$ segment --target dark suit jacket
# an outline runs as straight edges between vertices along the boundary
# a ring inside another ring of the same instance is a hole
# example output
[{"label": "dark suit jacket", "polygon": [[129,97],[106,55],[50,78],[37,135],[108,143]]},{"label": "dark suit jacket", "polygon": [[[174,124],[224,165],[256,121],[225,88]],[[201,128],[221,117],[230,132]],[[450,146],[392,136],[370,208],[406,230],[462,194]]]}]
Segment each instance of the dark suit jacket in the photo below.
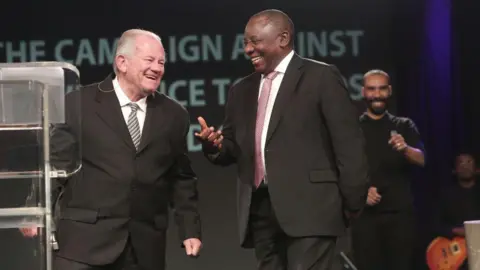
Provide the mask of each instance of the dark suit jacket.
[{"label": "dark suit jacket", "polygon": [[[200,239],[200,220],[197,208],[197,181],[187,156],[186,137],[189,130],[189,115],[183,107],[173,100],[162,94],[157,93],[147,98],[147,112],[139,150],[136,151],[120,108],[119,102],[113,89],[112,78],[108,77],[102,82],[83,87],[80,91],[69,93],[66,98],[66,117],[67,125],[54,128],[52,136],[52,148],[54,164],[67,168],[72,165],[67,162],[80,151],[83,165],[80,172],[64,183],[65,189],[61,202],[61,214],[57,229],[57,238],[60,249],[57,255],[96,266],[111,263],[122,253],[129,236],[141,266],[145,269],[157,270],[164,269],[165,244],[169,205],[174,207],[181,240],[194,237]],[[82,117],[77,116],[80,108]],[[77,122],[81,118],[81,125]]]},{"label": "dark suit jacket", "polygon": [[[368,172],[364,147],[365,142],[359,125],[358,114],[340,75],[335,67],[294,55],[288,66],[276,98],[268,130],[265,148],[265,155],[268,186],[272,204],[279,222],[285,233],[294,237],[328,235],[335,236],[343,234],[345,230],[344,210],[357,211],[363,208],[366,199],[368,184]],[[239,81],[231,89],[226,107],[226,114],[223,126],[224,144],[219,154],[211,145],[204,144],[204,153],[215,164],[223,165],[238,164],[238,205],[240,239],[243,246],[249,247],[248,227],[249,211],[254,175],[254,134],[259,86],[261,78],[260,74],[254,73]]]}]

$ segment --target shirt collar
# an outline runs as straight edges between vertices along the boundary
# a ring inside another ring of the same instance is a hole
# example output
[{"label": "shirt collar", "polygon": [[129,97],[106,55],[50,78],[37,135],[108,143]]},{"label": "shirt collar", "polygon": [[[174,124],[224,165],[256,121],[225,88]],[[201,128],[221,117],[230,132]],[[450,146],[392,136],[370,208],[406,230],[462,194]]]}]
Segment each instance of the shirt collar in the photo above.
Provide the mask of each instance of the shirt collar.
[{"label": "shirt collar", "polygon": [[374,119],[369,116],[367,112],[365,112],[360,116],[360,120],[363,121],[381,121],[390,120],[393,116],[394,115],[390,114],[388,110],[387,110],[382,118],[378,119]]},{"label": "shirt collar", "polygon": [[[121,88],[117,78],[116,78],[112,81],[114,89],[118,99],[121,107],[127,106],[128,104],[133,102],[127,97],[127,96],[123,90]],[[147,105],[146,102],[147,97],[145,97],[135,102],[132,103],[136,103],[140,108],[140,110],[144,111],[145,113]]]}]

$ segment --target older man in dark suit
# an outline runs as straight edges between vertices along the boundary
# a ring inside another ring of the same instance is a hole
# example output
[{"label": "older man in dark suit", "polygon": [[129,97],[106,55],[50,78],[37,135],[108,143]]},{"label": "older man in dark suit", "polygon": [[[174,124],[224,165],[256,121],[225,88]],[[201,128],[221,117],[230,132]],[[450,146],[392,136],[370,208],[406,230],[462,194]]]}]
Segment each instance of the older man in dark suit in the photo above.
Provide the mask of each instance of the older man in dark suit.
[{"label": "older man in dark suit", "polygon": [[[57,238],[59,246],[54,263],[55,270],[134,269],[157,270],[165,269],[166,236],[169,206],[173,205],[182,243],[188,255],[196,256],[201,248],[200,233],[200,221],[197,205],[198,199],[196,178],[187,156],[186,137],[189,130],[189,116],[187,111],[175,101],[156,91],[164,74],[165,52],[160,38],[154,33],[141,30],[128,30],[119,39],[114,63],[115,77],[110,76],[101,82],[86,86],[79,91],[71,92],[66,98],[67,113],[65,126],[54,128],[52,138],[52,151],[55,164],[68,165],[68,160],[76,149],[73,145],[79,144],[83,166],[80,172],[63,184],[64,191],[60,204],[61,211],[57,227]],[[82,138],[81,144],[71,138]],[[81,110],[81,118],[76,114]]]}]

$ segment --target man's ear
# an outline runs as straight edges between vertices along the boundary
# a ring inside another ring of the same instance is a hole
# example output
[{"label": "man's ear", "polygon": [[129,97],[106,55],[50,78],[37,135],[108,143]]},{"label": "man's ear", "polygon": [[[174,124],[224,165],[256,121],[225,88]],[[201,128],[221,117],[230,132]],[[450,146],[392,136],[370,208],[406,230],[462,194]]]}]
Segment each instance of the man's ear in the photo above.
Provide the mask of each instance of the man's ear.
[{"label": "man's ear", "polygon": [[286,31],[285,31],[280,34],[280,46],[283,48],[288,47],[290,43],[291,39],[291,34]]},{"label": "man's ear", "polygon": [[115,58],[115,63],[117,70],[124,73],[125,71],[126,73],[127,65],[127,60],[125,56],[123,55],[117,55]]}]

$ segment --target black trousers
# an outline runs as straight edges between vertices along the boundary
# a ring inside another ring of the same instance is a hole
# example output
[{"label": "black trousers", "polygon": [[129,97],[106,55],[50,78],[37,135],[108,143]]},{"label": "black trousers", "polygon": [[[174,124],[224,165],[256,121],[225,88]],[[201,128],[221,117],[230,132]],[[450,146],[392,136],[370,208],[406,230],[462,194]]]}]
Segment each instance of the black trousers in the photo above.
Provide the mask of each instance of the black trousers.
[{"label": "black trousers", "polygon": [[364,212],[352,225],[352,239],[353,255],[356,266],[360,270],[402,270],[413,269],[413,257],[415,233],[415,224],[413,211],[408,210],[404,212],[380,213],[372,213],[368,211]]},{"label": "black trousers", "polygon": [[119,257],[114,263],[108,265],[100,266],[95,266],[82,263],[67,259],[59,256],[55,256],[53,264],[53,270],[141,270],[142,268],[138,265],[136,257],[132,246],[129,240],[125,249]]},{"label": "black trousers", "polygon": [[250,214],[250,220],[249,224],[254,244],[255,254],[258,262],[257,267],[260,270],[329,270],[331,269],[335,252],[336,237],[305,237],[297,238],[286,235],[280,227],[271,204],[268,189],[263,187],[253,193]]}]

